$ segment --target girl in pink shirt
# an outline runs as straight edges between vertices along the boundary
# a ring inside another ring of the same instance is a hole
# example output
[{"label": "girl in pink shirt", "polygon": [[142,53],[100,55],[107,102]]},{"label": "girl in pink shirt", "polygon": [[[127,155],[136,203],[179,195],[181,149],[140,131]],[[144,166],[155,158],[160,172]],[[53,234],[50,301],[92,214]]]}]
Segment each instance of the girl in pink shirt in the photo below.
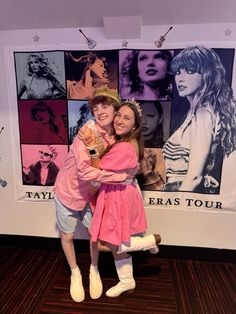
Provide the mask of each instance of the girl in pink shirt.
[{"label": "girl in pink shirt", "polygon": [[[107,291],[106,294],[109,297],[116,297],[125,291],[132,290],[135,288],[135,282],[133,276],[132,259],[126,252],[141,250],[154,249],[156,254],[158,250],[157,245],[161,240],[160,235],[150,235],[142,237],[131,237],[138,234],[144,233],[147,227],[145,212],[142,197],[139,189],[134,179],[129,179],[125,181],[117,183],[107,182],[102,182],[98,196],[90,230],[92,243],[96,246],[98,241],[103,243],[112,250],[115,261],[116,269],[120,280],[118,284]],[[88,151],[92,161],[92,165],[106,171],[113,171],[117,173],[131,169],[136,169],[143,155],[143,146],[141,137],[141,109],[138,103],[133,100],[124,102],[118,111],[114,120],[114,128],[116,136],[116,142],[108,147],[100,157],[92,132],[88,128],[83,135]]]}]

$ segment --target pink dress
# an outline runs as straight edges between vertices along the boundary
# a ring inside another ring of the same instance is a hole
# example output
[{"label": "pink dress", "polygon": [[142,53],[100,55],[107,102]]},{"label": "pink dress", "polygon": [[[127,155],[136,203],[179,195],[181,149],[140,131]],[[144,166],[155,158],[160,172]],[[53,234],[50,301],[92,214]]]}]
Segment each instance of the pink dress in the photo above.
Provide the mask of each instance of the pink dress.
[{"label": "pink dress", "polygon": [[[96,209],[92,221],[91,230],[90,228],[92,241],[102,240],[115,245],[119,245],[124,242],[130,242],[130,236],[145,231],[147,227],[145,212],[143,204],[142,196],[135,183],[131,182],[126,182],[122,183],[102,183],[99,193],[96,205]],[[101,169],[117,172],[135,168],[138,166],[138,162],[135,150],[131,144],[126,142],[120,142],[122,143],[115,144],[107,154],[101,159]]]}]

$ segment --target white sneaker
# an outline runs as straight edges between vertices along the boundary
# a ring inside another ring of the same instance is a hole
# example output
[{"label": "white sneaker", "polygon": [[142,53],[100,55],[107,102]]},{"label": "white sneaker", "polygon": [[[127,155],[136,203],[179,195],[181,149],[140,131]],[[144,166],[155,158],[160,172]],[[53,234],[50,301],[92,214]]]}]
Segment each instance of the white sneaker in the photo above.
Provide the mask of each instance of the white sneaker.
[{"label": "white sneaker", "polygon": [[99,272],[99,271],[93,268],[90,268],[89,281],[89,287],[90,297],[93,299],[97,299],[101,296],[103,291],[103,287]]},{"label": "white sneaker", "polygon": [[84,288],[82,282],[82,277],[80,271],[79,271],[75,273],[72,273],[71,277],[70,290],[70,294],[72,299],[76,302],[81,302],[85,299],[85,295]]}]

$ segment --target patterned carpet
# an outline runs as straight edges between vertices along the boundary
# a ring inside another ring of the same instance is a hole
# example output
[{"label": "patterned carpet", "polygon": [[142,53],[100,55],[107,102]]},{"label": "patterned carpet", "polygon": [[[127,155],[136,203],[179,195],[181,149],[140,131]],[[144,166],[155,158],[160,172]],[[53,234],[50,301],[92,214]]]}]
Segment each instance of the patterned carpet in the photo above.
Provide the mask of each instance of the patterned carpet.
[{"label": "patterned carpet", "polygon": [[[53,248],[30,248],[0,247],[0,313],[8,314],[43,313],[77,313],[120,314],[124,313],[167,314],[177,313],[192,314],[232,314],[236,313],[236,265],[232,262],[224,262],[189,260],[185,259],[164,258],[144,252],[133,253],[134,275],[136,282],[136,288],[133,294],[124,294],[117,298],[107,298],[104,292],[100,299],[92,300],[89,295],[88,286],[88,274],[90,262],[89,252],[77,250],[78,263],[82,272],[86,298],[82,303],[77,303],[72,300],[69,293],[70,273],[61,250]],[[105,291],[117,282],[117,277],[111,253],[101,253],[99,262],[101,275]]]}]

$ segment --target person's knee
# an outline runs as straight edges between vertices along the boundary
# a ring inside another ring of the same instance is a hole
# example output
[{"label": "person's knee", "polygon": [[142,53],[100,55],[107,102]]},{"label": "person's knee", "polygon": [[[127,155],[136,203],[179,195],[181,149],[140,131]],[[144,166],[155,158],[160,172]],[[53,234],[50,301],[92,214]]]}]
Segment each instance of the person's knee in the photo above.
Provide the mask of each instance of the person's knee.
[{"label": "person's knee", "polygon": [[102,245],[108,248],[110,252],[111,251],[113,254],[117,254],[116,253],[118,250],[118,246],[112,244],[107,242],[101,243],[104,244]]},{"label": "person's knee", "polygon": [[61,240],[64,242],[72,242],[74,238],[74,233],[65,233],[61,231],[60,236],[61,234]]}]

